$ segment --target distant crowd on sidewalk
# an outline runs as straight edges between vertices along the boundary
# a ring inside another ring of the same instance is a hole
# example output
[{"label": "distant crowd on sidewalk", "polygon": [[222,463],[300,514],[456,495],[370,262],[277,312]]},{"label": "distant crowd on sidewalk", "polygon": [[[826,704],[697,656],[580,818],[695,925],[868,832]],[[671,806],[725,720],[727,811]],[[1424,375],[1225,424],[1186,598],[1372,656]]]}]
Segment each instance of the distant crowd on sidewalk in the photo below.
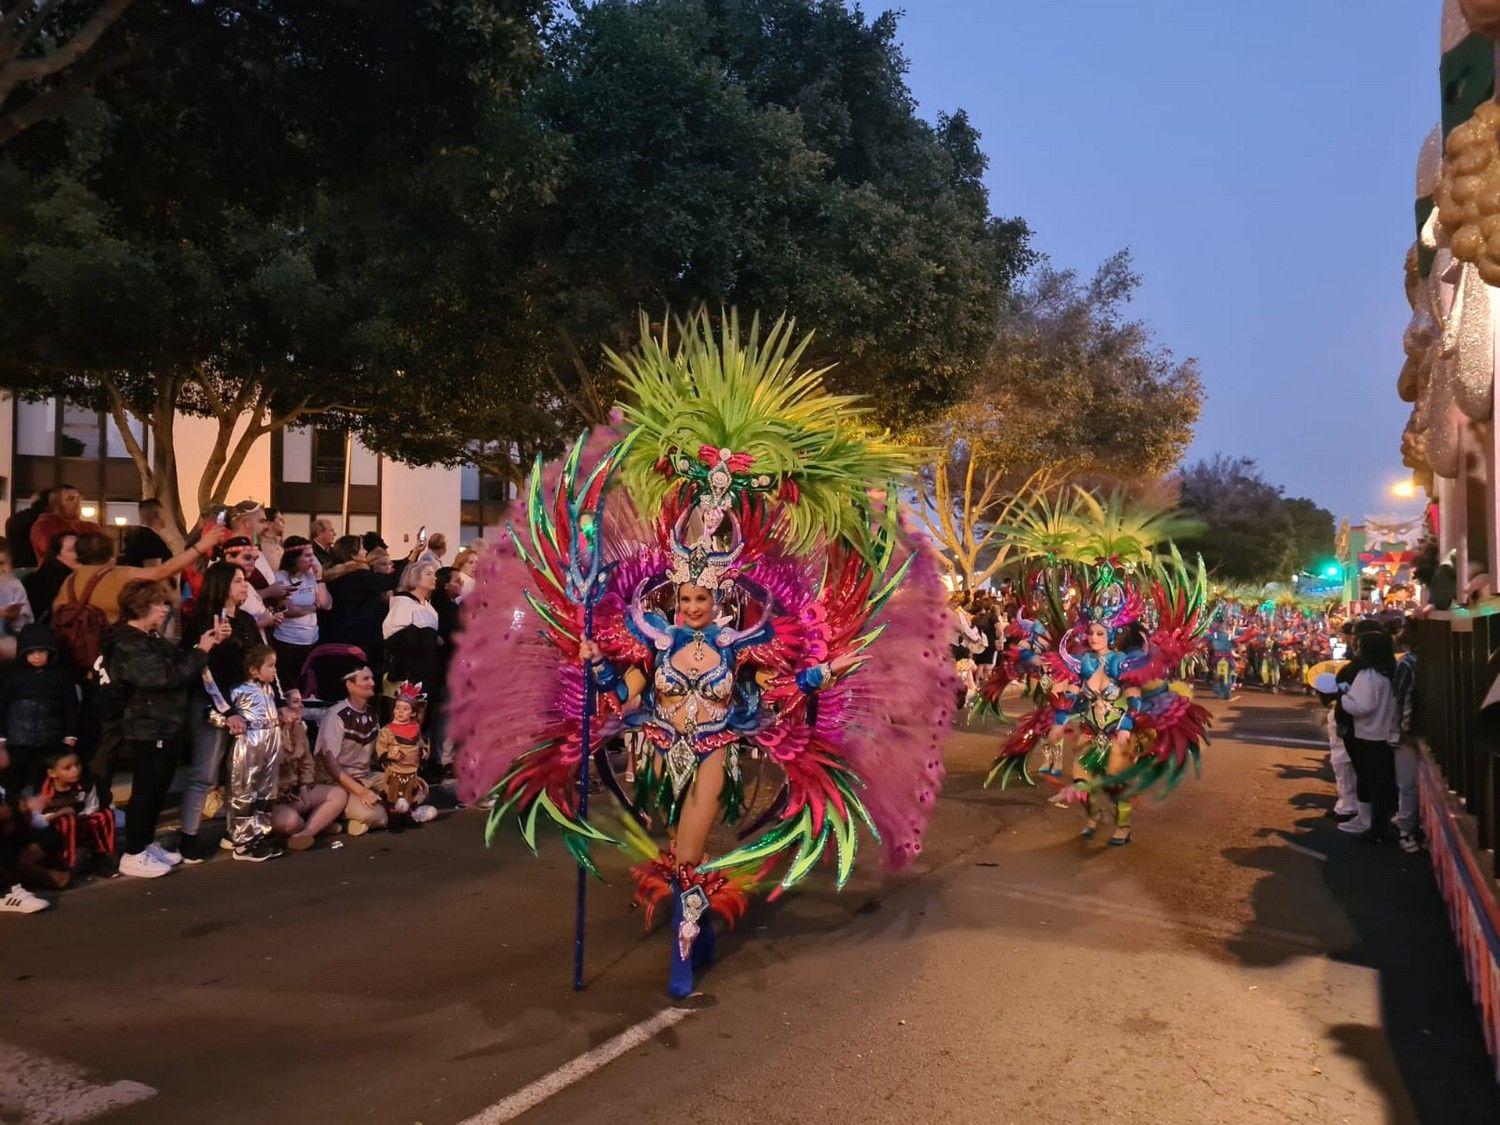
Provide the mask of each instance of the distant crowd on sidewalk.
[{"label": "distant crowd on sidewalk", "polygon": [[[79,491],[61,484],[12,516],[0,541],[0,892],[0,912],[35,912],[50,904],[42,896],[91,877],[157,878],[225,852],[235,860],[259,862],[313,846],[320,837],[420,826],[451,800],[441,782],[451,775],[443,719],[447,674],[462,604],[485,544],[476,540],[448,564],[446,536],[421,530],[406,555],[394,555],[379,534],[339,535],[334,520],[314,518],[307,537],[286,534],[281,514],[252,500],[207,511],[180,551],[169,547],[160,503],[142,501],[139,525],[122,541],[82,514]],[[175,778],[185,764],[178,832],[171,844],[157,834]],[[114,780],[128,768],[131,783],[123,809],[114,808]]]}]

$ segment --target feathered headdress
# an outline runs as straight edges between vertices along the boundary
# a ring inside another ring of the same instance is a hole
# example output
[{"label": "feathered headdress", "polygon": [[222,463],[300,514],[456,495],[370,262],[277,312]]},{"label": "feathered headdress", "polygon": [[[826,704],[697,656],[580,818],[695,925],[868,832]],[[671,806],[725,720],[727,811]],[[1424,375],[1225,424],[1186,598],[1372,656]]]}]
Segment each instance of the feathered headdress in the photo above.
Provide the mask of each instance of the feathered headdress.
[{"label": "feathered headdress", "polygon": [[910,452],[865,429],[867,410],[856,397],[828,394],[821,379],[828,368],[806,369],[800,363],[812,336],[795,337],[795,323],[781,317],[762,336],[758,316],[743,335],[736,312],[722,313],[717,326],[702,309],[685,320],[663,325],[658,335],[643,315],[641,344],[626,357],[605,349],[607,357],[621,378],[625,418],[636,430],[620,464],[621,478],[642,513],[654,519],[673,504],[696,507],[703,535],[688,547],[707,544],[727,513],[743,503],[758,508],[774,497],[778,501],[779,532],[794,553],[808,550],[821,538],[845,541],[867,554],[874,511],[867,495],[868,482],[892,481],[909,471]]}]

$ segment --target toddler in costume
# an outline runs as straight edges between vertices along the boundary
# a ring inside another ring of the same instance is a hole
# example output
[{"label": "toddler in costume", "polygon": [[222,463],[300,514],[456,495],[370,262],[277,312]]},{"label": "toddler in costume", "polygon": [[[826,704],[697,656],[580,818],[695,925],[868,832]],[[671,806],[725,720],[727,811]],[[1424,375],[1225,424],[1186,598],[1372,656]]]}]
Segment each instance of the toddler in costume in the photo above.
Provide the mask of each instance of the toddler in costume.
[{"label": "toddler in costume", "polygon": [[255,645],[246,652],[244,666],[247,680],[233,689],[230,701],[234,712],[244,720],[245,731],[236,737],[230,756],[230,795],[227,821],[234,859],[257,862],[281,856],[283,850],[272,842],[271,810],[276,791],[283,733],[274,688],[276,681],[276,654],[268,645]]},{"label": "toddler in costume", "polygon": [[384,772],[383,796],[390,818],[391,831],[402,831],[410,821],[420,825],[436,817],[436,808],[424,803],[429,787],[418,775],[419,766],[431,751],[422,733],[417,708],[426,698],[421,692],[422,684],[403,681],[398,687],[393,706],[392,722],[381,728],[376,740],[375,759]]}]

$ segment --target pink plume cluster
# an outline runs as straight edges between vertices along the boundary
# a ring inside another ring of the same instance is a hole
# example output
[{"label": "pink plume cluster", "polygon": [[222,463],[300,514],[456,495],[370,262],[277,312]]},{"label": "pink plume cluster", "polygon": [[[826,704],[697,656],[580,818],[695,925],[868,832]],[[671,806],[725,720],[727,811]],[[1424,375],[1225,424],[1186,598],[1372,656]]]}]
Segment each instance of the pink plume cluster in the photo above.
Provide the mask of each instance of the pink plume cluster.
[{"label": "pink plume cluster", "polygon": [[507,536],[500,535],[480,561],[474,589],[464,602],[464,626],[457,638],[450,674],[450,734],[459,750],[456,766],[461,800],[471,803],[490,791],[520,755],[535,746],[557,720],[568,692],[559,678],[560,655],[554,645],[542,635],[537,616],[523,598],[531,578]]},{"label": "pink plume cluster", "polygon": [[842,750],[851,768],[866,782],[862,797],[883,841],[883,867],[890,872],[907,866],[919,853],[944,775],[942,755],[959,684],[949,652],[950,615],[935,553],[925,539],[903,519],[902,530],[916,556],[906,579],[879,616],[886,630],[868,651],[869,661],[849,679]]}]

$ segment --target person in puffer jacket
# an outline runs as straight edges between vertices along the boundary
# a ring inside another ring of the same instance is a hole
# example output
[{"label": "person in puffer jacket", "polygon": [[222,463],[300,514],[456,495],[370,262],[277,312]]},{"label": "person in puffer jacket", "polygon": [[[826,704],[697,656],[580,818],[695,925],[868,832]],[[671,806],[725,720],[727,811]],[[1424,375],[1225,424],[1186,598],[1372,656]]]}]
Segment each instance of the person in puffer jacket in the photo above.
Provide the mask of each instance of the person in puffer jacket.
[{"label": "person in puffer jacket", "polygon": [[78,730],[78,695],[74,679],[58,664],[53,635],[47,625],[31,624],[22,631],[18,640],[18,659],[7,667],[0,684],[0,740],[9,754],[10,763],[2,782],[15,792],[39,783],[45,757],[63,747],[76,746]]},{"label": "person in puffer jacket", "polygon": [[126,817],[126,838],[119,868],[121,875],[148,878],[168,874],[183,858],[155,841],[158,820],[179,759],[187,721],[189,688],[202,682],[211,649],[229,635],[230,626],[220,620],[203,633],[194,648],[182,649],[159,634],[171,602],[167,588],[157,581],[135,580],[126,585],[120,595],[120,623],[104,636],[104,658],[110,689],[123,695],[121,727],[123,741],[133,751],[134,775]]}]

